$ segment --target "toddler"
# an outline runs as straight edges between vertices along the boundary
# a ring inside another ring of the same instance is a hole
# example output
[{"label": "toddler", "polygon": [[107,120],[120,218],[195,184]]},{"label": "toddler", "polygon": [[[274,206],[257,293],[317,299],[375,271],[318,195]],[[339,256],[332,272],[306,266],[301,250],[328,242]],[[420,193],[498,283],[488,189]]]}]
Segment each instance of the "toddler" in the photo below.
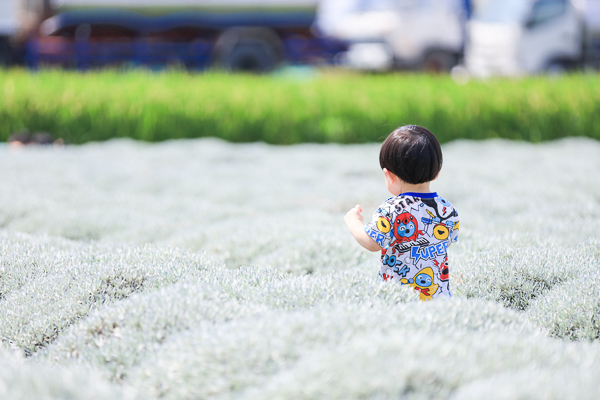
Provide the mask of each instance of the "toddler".
[{"label": "toddler", "polygon": [[381,251],[380,275],[384,281],[398,281],[402,284],[408,284],[420,293],[420,300],[430,300],[435,297],[450,296],[447,250],[451,243],[457,241],[459,226],[458,214],[450,202],[430,190],[430,182],[436,179],[442,167],[442,154],[440,145],[435,135],[423,127],[412,125],[407,125],[394,130],[383,143],[379,154],[380,165],[383,171],[387,188],[393,196],[378,207],[371,221],[363,227],[362,209],[358,204],[345,215],[345,221],[353,236],[362,246],[371,251]]}]

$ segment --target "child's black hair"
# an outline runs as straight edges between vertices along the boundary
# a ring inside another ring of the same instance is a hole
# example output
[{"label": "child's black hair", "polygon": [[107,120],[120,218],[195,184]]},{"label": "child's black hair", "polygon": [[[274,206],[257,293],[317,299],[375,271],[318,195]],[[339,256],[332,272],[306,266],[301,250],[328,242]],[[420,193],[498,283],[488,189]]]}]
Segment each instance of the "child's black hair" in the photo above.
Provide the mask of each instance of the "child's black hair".
[{"label": "child's black hair", "polygon": [[441,147],[435,135],[425,128],[415,125],[408,125],[397,128],[386,139],[382,145],[379,158],[381,169],[385,168],[405,182],[412,184],[418,184],[431,181],[435,179],[441,169],[443,161]]}]

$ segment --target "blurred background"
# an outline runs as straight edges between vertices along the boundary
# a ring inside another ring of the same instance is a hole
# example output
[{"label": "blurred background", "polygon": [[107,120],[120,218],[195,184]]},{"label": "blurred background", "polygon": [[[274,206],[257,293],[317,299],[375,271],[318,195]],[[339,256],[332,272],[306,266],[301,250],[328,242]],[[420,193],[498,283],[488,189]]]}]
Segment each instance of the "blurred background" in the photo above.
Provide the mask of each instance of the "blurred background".
[{"label": "blurred background", "polygon": [[139,0],[0,0],[0,63],[8,68],[0,68],[0,140],[26,144],[81,143],[124,137],[147,141],[210,136],[236,142],[264,141],[271,144],[380,142],[397,126],[414,123],[430,128],[443,143],[457,139],[507,138],[535,142],[573,136],[600,138],[600,16],[600,0]]},{"label": "blurred background", "polygon": [[454,70],[456,76],[467,74],[478,76],[516,75],[598,68],[600,61],[600,0],[169,0],[0,0],[0,63],[4,65],[24,65],[33,69],[46,65],[82,70],[91,68],[141,66],[158,69],[173,65],[199,71],[212,67],[233,71],[269,72],[284,66],[311,66],[334,65],[360,70],[377,71],[404,69],[440,72]]}]

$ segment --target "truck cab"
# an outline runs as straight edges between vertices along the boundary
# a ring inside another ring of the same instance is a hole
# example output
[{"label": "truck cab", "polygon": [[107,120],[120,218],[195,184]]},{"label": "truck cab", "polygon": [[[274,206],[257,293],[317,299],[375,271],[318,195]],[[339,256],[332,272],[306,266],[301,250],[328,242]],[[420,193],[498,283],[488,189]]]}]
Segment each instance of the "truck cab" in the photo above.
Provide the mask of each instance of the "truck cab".
[{"label": "truck cab", "polygon": [[594,4],[600,4],[597,0],[488,0],[477,9],[468,25],[468,38],[465,51],[465,63],[467,68],[473,75],[484,77],[495,75],[511,76],[547,72],[561,72],[579,68],[594,54],[593,38],[598,28],[589,22],[589,17],[600,10],[594,11]]},{"label": "truck cab", "polygon": [[464,42],[464,27],[470,13],[471,1],[459,0],[324,0],[320,3],[318,24],[328,35],[347,41],[350,47],[345,56],[345,64],[359,69],[384,70],[395,68],[422,69],[439,72],[450,70],[462,57]]}]

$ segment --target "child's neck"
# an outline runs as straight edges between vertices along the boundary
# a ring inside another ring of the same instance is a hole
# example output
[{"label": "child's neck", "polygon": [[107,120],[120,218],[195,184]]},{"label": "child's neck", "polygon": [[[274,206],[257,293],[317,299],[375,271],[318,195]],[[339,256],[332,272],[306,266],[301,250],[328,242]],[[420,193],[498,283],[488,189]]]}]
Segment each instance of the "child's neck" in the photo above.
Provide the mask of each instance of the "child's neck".
[{"label": "child's neck", "polygon": [[417,184],[411,184],[404,182],[403,181],[401,187],[398,188],[396,195],[400,195],[404,193],[430,193],[430,182],[428,182]]}]

